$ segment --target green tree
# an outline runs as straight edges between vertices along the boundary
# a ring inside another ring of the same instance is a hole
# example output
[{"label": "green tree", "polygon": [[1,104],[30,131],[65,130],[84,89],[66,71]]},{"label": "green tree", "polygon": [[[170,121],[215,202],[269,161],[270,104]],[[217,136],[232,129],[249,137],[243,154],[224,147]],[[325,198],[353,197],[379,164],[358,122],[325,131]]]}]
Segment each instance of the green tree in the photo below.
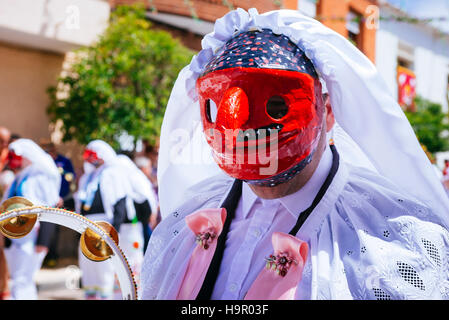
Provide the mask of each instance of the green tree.
[{"label": "green tree", "polygon": [[166,105],[174,82],[180,70],[189,63],[193,53],[167,32],[152,29],[149,21],[145,19],[145,11],[143,7],[135,6],[120,6],[111,14],[109,26],[95,45],[77,50],[77,58],[66,75],[59,78],[57,86],[48,88],[51,103],[47,110],[52,123],[60,121],[64,141],[75,140],[84,145],[93,139],[103,139],[118,149],[118,138],[122,133],[134,137],[134,144],[139,138],[153,142],[158,137]]},{"label": "green tree", "polygon": [[432,102],[421,97],[415,98],[416,111],[414,112],[406,111],[405,113],[415,132],[420,143],[431,153],[449,150],[449,144],[447,136],[447,130],[449,130],[448,119],[447,114],[442,111],[442,107],[440,104]]}]

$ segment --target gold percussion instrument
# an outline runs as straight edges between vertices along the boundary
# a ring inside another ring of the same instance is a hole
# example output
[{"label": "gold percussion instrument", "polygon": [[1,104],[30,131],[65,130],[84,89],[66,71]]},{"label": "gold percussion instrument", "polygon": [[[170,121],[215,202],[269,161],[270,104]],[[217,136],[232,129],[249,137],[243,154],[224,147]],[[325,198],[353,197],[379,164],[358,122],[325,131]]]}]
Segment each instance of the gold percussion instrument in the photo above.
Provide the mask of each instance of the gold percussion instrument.
[{"label": "gold percussion instrument", "polygon": [[[4,235],[9,238],[16,239],[26,236],[30,232],[34,226],[37,220],[37,214],[24,214],[18,216],[7,219],[4,221],[0,222],[0,232]],[[30,201],[24,198],[20,197],[13,197],[4,201],[0,206],[0,211],[1,213],[12,210],[22,208],[28,207],[32,207],[33,205]]]},{"label": "gold percussion instrument", "polygon": [[[113,254],[112,250],[101,237],[101,236],[96,233],[90,229],[87,229],[81,236],[80,242],[80,246],[81,250],[85,257],[93,261],[103,261],[109,258]],[[108,234],[118,245],[118,233],[112,225],[107,222],[99,221],[95,223]]]},{"label": "gold percussion instrument", "polygon": [[105,221],[93,222],[80,215],[70,211],[62,209],[39,206],[34,206],[32,202],[22,197],[13,197],[4,201],[0,206],[0,233],[9,238],[16,239],[26,236],[33,228],[38,220],[59,224],[81,233],[80,246],[82,253],[89,259],[96,262],[104,261],[108,259],[112,259],[112,263],[115,267],[124,299],[137,299],[137,287],[130,267],[127,259],[118,245],[119,239],[118,233],[112,225]]}]

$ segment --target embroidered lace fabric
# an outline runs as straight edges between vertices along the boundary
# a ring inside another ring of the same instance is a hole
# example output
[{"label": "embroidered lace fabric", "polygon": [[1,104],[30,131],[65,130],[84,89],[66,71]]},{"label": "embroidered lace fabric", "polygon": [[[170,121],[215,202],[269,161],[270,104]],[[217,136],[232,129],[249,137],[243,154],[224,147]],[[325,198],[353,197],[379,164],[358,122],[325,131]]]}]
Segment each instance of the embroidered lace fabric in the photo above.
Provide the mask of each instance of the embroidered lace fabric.
[{"label": "embroidered lace fabric", "polygon": [[[449,235],[430,210],[418,202],[405,196],[387,180],[364,168],[348,167],[342,165],[327,193],[299,232],[298,237],[308,243],[310,250],[301,281],[298,286],[296,299],[449,299],[449,250]],[[190,255],[196,245],[194,238],[184,223],[184,217],[200,207],[218,206],[226,191],[222,189],[206,203],[201,204],[190,201],[178,211],[167,217],[155,231],[151,238],[143,269],[143,299],[172,299],[177,290]],[[265,262],[261,261],[261,266],[252,266],[257,269],[262,268]],[[267,250],[266,255],[271,248],[262,248],[258,250]]]}]

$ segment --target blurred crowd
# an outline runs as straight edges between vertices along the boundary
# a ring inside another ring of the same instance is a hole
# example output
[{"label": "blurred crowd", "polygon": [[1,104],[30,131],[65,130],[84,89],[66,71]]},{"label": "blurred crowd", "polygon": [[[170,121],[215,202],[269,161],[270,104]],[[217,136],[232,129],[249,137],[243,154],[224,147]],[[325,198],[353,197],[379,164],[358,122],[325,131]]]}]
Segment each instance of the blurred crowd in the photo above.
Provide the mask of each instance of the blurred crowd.
[{"label": "blurred crowd", "polygon": [[[160,216],[157,193],[157,165],[158,146],[146,145],[140,153],[117,152],[106,142],[99,140],[92,140],[82,151],[82,168],[75,168],[72,159],[60,153],[55,145],[49,140],[34,141],[22,138],[4,127],[0,127],[0,194],[2,201],[17,196],[25,198],[35,205],[61,208],[76,212],[93,221],[104,221],[113,226],[118,232],[120,246],[127,257],[138,283],[144,253],[153,230],[160,221]],[[44,263],[48,266],[54,266],[58,263],[59,234],[62,228],[54,223],[38,222],[31,232],[18,239],[9,239],[0,234],[0,299],[37,299],[37,290],[34,280],[34,276]],[[121,299],[120,289],[110,261],[93,262],[79,249],[77,260],[82,273],[81,283],[87,299]]]}]

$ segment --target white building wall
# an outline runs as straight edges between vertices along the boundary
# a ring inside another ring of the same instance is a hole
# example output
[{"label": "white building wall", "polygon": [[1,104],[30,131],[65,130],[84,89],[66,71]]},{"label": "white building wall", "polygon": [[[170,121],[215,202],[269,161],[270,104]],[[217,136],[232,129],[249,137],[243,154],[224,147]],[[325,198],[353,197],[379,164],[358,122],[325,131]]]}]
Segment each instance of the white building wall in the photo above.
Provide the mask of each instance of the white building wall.
[{"label": "white building wall", "polygon": [[416,48],[416,57],[417,93],[422,96],[432,101],[442,103],[447,111],[447,102],[445,98],[445,94],[447,89],[448,73],[449,58],[435,53],[428,49],[420,47]]},{"label": "white building wall", "polygon": [[303,14],[314,18],[316,15],[316,0],[298,0],[297,5],[298,10]]},{"label": "white building wall", "polygon": [[[426,26],[409,24],[402,22],[381,20],[376,35],[376,66],[384,79],[392,90],[395,97],[397,97],[397,91],[396,72],[398,52],[398,43],[402,42],[414,48],[414,70],[417,80],[417,93],[423,97],[432,101],[442,104],[444,110],[448,112],[449,108],[446,97],[449,72],[449,36],[442,36],[432,29]],[[393,14],[387,10],[381,10],[381,16],[382,18]]]},{"label": "white building wall", "polygon": [[397,75],[396,69],[397,69],[398,42],[398,37],[390,32],[380,29],[376,33],[376,65],[379,72],[390,90],[390,92],[397,100],[398,94],[398,90],[396,77]]},{"label": "white building wall", "polygon": [[55,52],[64,53],[79,47],[91,45],[106,28],[108,24],[110,9],[108,2],[104,0],[0,0],[0,41],[16,45]]}]

